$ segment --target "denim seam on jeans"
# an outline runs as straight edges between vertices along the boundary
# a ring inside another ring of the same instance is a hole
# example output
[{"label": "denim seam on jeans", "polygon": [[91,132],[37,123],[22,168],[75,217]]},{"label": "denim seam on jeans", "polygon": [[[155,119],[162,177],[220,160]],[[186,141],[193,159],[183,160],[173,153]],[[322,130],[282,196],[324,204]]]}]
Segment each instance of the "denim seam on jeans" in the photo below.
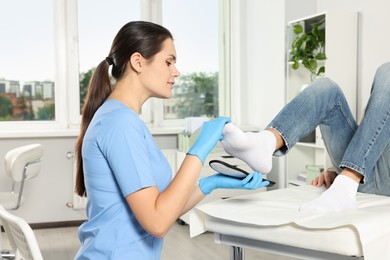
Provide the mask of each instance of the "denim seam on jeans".
[{"label": "denim seam on jeans", "polygon": [[285,145],[280,149],[274,151],[274,152],[273,156],[278,157],[280,157],[286,154],[291,148],[289,144],[288,138],[282,133],[278,127],[271,125],[270,125],[266,127],[269,128],[271,128],[277,131],[283,140]]},{"label": "denim seam on jeans", "polygon": [[[356,126],[356,122],[355,121],[351,122],[350,119],[351,119],[348,115],[347,117],[348,112],[343,109],[342,101],[336,100],[334,104],[331,108],[327,110],[323,117],[321,118],[321,122],[322,121],[331,113],[339,111],[339,113],[350,128],[351,132],[355,132],[357,128]],[[350,162],[346,162],[346,166],[342,164],[342,160],[340,163],[335,162],[333,157],[331,156],[330,155],[331,162],[333,166],[337,168],[336,172],[341,172],[342,168],[345,167],[351,168],[359,172],[361,171],[361,168]],[[327,152],[331,150],[327,147],[327,141],[325,137],[324,140],[324,144],[326,148]],[[320,129],[323,124],[320,124]]]}]

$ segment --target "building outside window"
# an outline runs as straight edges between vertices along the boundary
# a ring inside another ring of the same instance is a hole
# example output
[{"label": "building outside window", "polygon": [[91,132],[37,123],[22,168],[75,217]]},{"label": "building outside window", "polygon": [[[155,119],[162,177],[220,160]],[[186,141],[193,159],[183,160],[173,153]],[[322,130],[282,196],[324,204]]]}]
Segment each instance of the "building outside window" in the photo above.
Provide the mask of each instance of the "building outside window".
[{"label": "building outside window", "polygon": [[0,121],[55,120],[54,108],[55,104],[54,94],[55,90],[54,77],[54,38],[53,15],[53,0],[42,0],[40,1],[24,1],[22,9],[19,1],[10,1],[2,5],[2,14],[0,17],[0,33],[2,36],[1,44],[0,75]]}]

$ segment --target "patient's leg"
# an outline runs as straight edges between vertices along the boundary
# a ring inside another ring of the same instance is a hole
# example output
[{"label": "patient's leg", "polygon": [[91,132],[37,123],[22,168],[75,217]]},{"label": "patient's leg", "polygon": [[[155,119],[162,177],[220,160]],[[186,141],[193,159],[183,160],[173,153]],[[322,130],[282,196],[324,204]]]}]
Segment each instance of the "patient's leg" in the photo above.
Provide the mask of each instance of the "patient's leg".
[{"label": "patient's leg", "polygon": [[[365,178],[365,184],[360,186],[360,191],[377,194],[390,194],[389,187],[390,187],[388,175],[388,150],[386,148],[390,142],[390,97],[390,63],[384,63],[376,72],[364,117],[356,132],[353,121],[348,119],[351,130],[348,132],[348,125],[342,124],[336,123],[337,117],[330,117],[323,121],[328,121],[321,129],[327,149],[332,158],[333,163],[343,169],[331,187],[318,198],[301,206],[301,210],[322,211],[338,211],[355,207],[356,193],[360,179],[364,174]],[[347,139],[348,135],[340,137],[340,133],[347,133],[353,131],[352,139]],[[340,163],[338,159],[342,153],[342,157]],[[345,120],[339,120],[340,123]],[[353,167],[356,171],[351,170]]]},{"label": "patient's leg", "polygon": [[351,139],[340,163],[340,167],[345,167],[352,168],[359,172],[365,176],[365,183],[359,187],[359,191],[367,193],[380,194],[386,195],[390,194],[390,181],[389,168],[390,164],[389,149],[385,148],[390,144],[390,63],[386,63],[378,68],[374,78],[370,96],[365,112],[364,117],[352,139]]},{"label": "patient's leg", "polygon": [[252,169],[260,173],[265,174],[271,170],[272,166],[272,155],[275,150],[277,141],[275,135],[270,131],[264,130],[257,133],[249,132],[244,132],[232,123],[229,123],[224,126],[222,145],[225,151],[231,155],[246,162]]},{"label": "patient's leg", "polygon": [[[343,93],[336,83],[327,78],[319,78],[287,104],[270,123],[266,130],[256,133],[245,133],[232,124],[226,124],[224,131],[224,137],[222,144],[226,152],[244,161],[256,171],[263,173],[268,173],[272,167],[272,155],[280,156],[286,153],[301,139],[311,132],[320,124],[324,129],[324,136],[330,136],[329,140],[335,140],[337,149],[340,152],[331,154],[333,164],[338,165],[351,138],[352,138],[356,125]],[[328,143],[333,147],[333,142]]]},{"label": "patient's leg", "polygon": [[300,209],[301,211],[310,212],[316,212],[316,213],[341,211],[343,210],[356,208],[356,195],[361,175],[356,172],[349,169],[344,169],[336,178],[330,188],[325,191],[317,198],[313,200],[303,204]]}]

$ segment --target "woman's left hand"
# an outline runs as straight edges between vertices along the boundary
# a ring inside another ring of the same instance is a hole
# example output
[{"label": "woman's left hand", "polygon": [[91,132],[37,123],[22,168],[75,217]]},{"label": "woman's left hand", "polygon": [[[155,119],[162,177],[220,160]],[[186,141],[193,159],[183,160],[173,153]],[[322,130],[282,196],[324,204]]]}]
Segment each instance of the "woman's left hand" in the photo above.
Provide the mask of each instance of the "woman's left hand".
[{"label": "woman's left hand", "polygon": [[262,174],[257,172],[253,172],[243,179],[236,178],[227,176],[220,173],[200,179],[199,182],[199,186],[202,192],[207,195],[210,194],[214,190],[219,188],[232,189],[240,189],[253,190],[267,186],[270,184],[269,181],[263,181]]},{"label": "woman's left hand", "polygon": [[329,188],[332,184],[337,175],[337,173],[333,171],[325,170],[327,171],[322,171],[319,176],[312,180],[311,185],[313,185],[319,187],[325,185],[326,188]]}]

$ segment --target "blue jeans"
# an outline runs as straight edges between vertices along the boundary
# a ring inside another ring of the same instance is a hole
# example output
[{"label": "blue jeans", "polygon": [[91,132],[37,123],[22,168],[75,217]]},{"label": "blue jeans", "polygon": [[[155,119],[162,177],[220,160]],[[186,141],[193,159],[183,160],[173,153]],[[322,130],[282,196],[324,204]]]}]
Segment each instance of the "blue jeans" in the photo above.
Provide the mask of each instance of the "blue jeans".
[{"label": "blue jeans", "polygon": [[325,77],[318,79],[312,83],[285,106],[268,126],[278,131],[285,142],[285,146],[275,152],[274,156],[280,156],[285,154],[302,138],[313,131],[318,125],[320,129],[332,163],[338,173],[345,167],[355,170],[364,176],[364,182],[359,185],[359,192],[390,196],[390,75],[390,63],[384,63],[377,71],[372,86],[371,93],[362,122],[359,127],[352,114],[342,91],[336,83]]}]

